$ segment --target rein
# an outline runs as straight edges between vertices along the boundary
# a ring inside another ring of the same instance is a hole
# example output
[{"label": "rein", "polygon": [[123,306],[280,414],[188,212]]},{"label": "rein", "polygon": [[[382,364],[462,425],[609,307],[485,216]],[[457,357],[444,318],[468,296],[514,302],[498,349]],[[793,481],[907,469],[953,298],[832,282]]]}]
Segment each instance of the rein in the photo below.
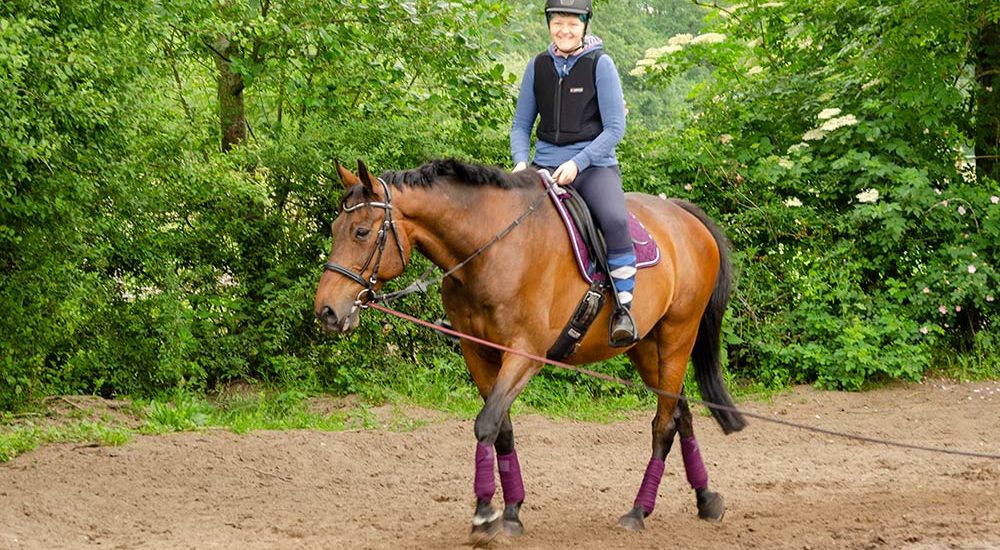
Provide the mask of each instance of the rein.
[{"label": "rein", "polygon": [[[502,230],[459,263],[434,279],[428,278],[435,266],[427,269],[419,279],[400,291],[379,294],[375,292],[378,271],[388,232],[391,231],[399,249],[400,256],[403,260],[404,270],[407,264],[399,237],[392,216],[392,199],[389,187],[383,179],[378,179],[385,190],[386,202],[375,202],[361,203],[352,207],[343,209],[343,213],[351,212],[365,205],[384,208],[386,214],[376,244],[361,270],[361,276],[333,262],[326,262],[324,269],[344,275],[364,287],[363,291],[359,293],[356,305],[362,307],[369,302],[375,302],[387,304],[392,301],[417,292],[423,293],[460,269],[505,237],[528,218],[541,204],[548,194],[547,188],[535,198],[523,213]],[[367,280],[362,276],[372,259],[377,253],[377,259],[371,275]],[[361,300],[364,295],[368,300]]]},{"label": "rein", "polygon": [[629,387],[642,387],[655,394],[672,399],[685,401],[691,404],[700,405],[710,408],[737,413],[763,421],[802,430],[869,443],[949,455],[1000,460],[1000,454],[987,453],[925,446],[853,434],[785,420],[771,416],[751,412],[738,408],[691,398],[681,394],[676,394],[633,381],[616,377],[578,366],[554,360],[502,345],[419,319],[378,304],[365,304],[363,308],[371,308],[444,334],[476,343],[501,351],[517,355],[558,368]]}]

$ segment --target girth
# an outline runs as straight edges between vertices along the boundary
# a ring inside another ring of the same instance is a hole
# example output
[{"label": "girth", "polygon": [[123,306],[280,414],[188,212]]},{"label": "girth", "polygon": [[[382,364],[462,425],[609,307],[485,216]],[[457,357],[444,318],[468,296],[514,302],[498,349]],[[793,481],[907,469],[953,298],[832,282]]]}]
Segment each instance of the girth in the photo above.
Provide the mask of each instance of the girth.
[{"label": "girth", "polygon": [[[605,299],[605,289],[610,285],[602,280],[592,282],[574,312],[554,344],[546,353],[546,357],[553,360],[562,360],[574,353],[603,306]],[[582,235],[585,245],[596,265],[603,269],[607,270],[607,254],[605,241],[603,235],[595,223],[586,204],[576,190],[571,187],[561,188],[570,194],[570,198],[564,201],[567,210]],[[541,171],[545,185],[554,193],[553,183],[546,171]]]}]

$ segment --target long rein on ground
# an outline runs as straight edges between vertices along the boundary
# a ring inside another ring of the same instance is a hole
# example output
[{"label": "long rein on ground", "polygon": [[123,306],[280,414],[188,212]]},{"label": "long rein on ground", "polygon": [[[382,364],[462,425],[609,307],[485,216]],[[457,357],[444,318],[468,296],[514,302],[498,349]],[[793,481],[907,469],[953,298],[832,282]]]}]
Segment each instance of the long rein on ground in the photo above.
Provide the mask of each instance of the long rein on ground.
[{"label": "long rein on ground", "polygon": [[[349,213],[364,207],[382,208],[385,213],[374,247],[358,273],[333,262],[324,263],[324,270],[339,273],[364,287],[355,301],[355,308],[365,309],[372,308],[445,334],[470,341],[502,351],[515,354],[545,364],[629,387],[640,387],[637,383],[574,365],[550,359],[488,341],[442,326],[425,321],[381,305],[413,293],[423,293],[460,269],[511,232],[536,210],[549,193],[548,188],[539,194],[522,214],[464,260],[431,281],[428,277],[434,268],[430,268],[416,281],[403,290],[391,293],[379,294],[374,290],[378,282],[377,275],[390,232],[395,241],[405,270],[408,263],[392,216],[393,208],[390,187],[382,178],[377,178],[384,191],[385,201],[365,201],[349,207],[343,205],[341,213]],[[724,411],[732,412],[767,422],[821,434],[865,442],[929,452],[970,457],[1000,460],[1000,454],[996,454],[938,448],[852,434],[789,421],[747,411],[739,408],[691,398],[642,384],[646,390],[661,396]],[[364,273],[373,261],[372,274],[366,279]]]}]

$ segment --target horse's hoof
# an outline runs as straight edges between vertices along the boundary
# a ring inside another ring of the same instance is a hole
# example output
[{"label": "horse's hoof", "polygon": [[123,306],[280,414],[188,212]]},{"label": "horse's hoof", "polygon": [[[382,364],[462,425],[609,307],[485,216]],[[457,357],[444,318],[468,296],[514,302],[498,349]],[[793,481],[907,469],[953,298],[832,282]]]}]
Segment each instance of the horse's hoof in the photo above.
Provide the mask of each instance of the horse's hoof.
[{"label": "horse's hoof", "polygon": [[501,532],[502,524],[500,511],[496,511],[491,517],[484,518],[477,515],[473,519],[473,523],[470,537],[472,545],[476,547],[483,547],[487,545]]},{"label": "horse's hoof", "polygon": [[644,530],[644,521],[645,511],[640,507],[635,507],[628,513],[619,518],[618,525],[629,531],[639,532]]},{"label": "horse's hoof", "polygon": [[520,520],[514,519],[503,519],[503,531],[507,536],[518,537],[524,534],[524,527]]},{"label": "horse's hoof", "polygon": [[698,515],[699,518],[715,522],[721,522],[726,511],[723,497],[718,493],[707,490],[698,493],[697,497]]}]

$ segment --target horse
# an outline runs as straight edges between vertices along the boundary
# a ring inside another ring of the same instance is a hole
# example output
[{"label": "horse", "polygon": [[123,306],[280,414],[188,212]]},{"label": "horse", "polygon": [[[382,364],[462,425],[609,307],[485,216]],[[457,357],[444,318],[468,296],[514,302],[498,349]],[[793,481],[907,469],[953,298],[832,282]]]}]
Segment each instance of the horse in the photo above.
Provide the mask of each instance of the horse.
[{"label": "horse", "polygon": [[[543,356],[559,335],[588,286],[579,273],[565,229],[554,208],[540,208],[541,176],[531,168],[513,174],[496,167],[437,159],[408,171],[388,171],[375,179],[361,160],[356,175],[337,163],[335,168],[346,189],[331,228],[332,246],[313,301],[316,316],[327,331],[345,333],[358,326],[360,311],[384,283],[403,274],[415,250],[448,273],[441,285],[443,306],[455,331],[525,353],[506,352],[463,337],[459,349],[484,402],[473,426],[476,439],[474,489],[476,500],[471,532],[472,543],[486,544],[502,531],[514,537],[525,531],[519,514],[525,493],[514,443],[510,406],[544,363],[525,355]],[[643,531],[646,519],[653,511],[666,456],[679,433],[687,478],[695,492],[699,517],[719,521],[726,510],[722,497],[708,488],[708,478],[694,434],[690,409],[685,399],[679,399],[690,357],[698,386],[705,401],[726,406],[710,410],[725,434],[741,430],[747,423],[734,407],[720,371],[720,326],[731,293],[728,242],[719,227],[698,207],[685,201],[627,192],[627,205],[661,247],[661,262],[638,272],[632,312],[641,338],[629,348],[609,348],[606,331],[612,305],[605,305],[569,360],[572,364],[594,363],[625,352],[647,387],[659,389],[652,425],[652,452],[634,504],[617,522],[627,530]],[[492,506],[498,468],[505,504],[502,512]]]}]

